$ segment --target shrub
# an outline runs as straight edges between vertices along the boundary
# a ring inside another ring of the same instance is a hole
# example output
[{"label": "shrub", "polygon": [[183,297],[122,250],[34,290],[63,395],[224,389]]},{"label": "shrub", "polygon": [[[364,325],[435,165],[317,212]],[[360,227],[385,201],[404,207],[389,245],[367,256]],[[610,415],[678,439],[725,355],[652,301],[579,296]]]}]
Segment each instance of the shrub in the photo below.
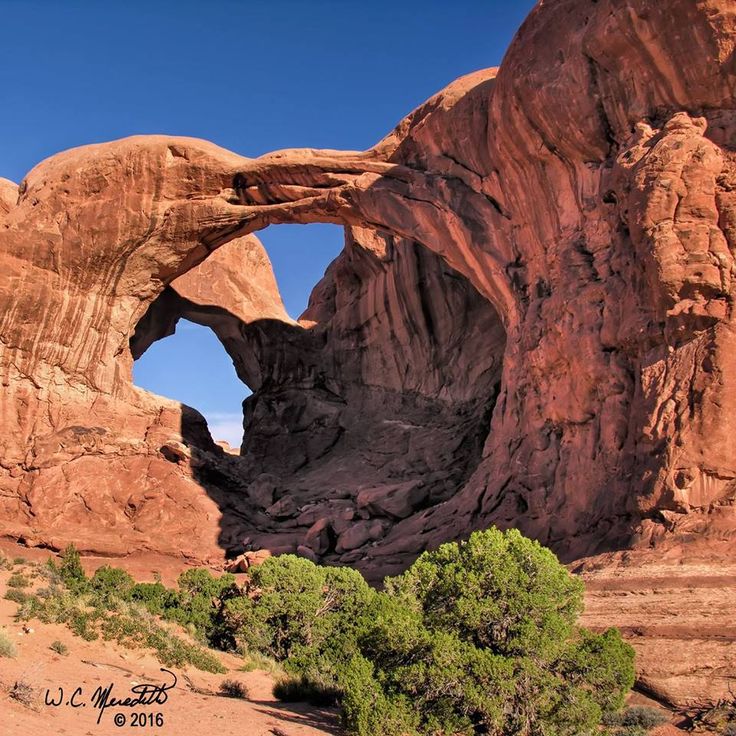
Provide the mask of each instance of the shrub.
[{"label": "shrub", "polygon": [[58,640],[56,640],[50,645],[50,649],[58,654],[63,656],[68,654],[68,648],[65,644]]},{"label": "shrub", "polygon": [[178,598],[173,590],[172,592],[159,582],[153,583],[136,583],[130,591],[130,601],[139,602],[151,613],[157,615],[161,615],[167,606],[171,607],[178,604]]},{"label": "shrub", "polygon": [[6,631],[0,628],[0,657],[4,657],[11,658],[16,656],[16,648],[14,643]]},{"label": "shrub", "polygon": [[351,659],[346,669],[343,681],[344,693],[342,702],[344,719],[351,733],[357,736],[373,736],[378,733],[387,736],[413,736],[418,733],[420,713],[404,695],[398,694],[388,695],[376,680],[374,666],[360,655]]},{"label": "shrub", "polygon": [[736,723],[731,723],[726,726],[723,731],[723,736],[736,736]]},{"label": "shrub", "polygon": [[[571,576],[549,550],[513,531],[503,533],[495,529],[474,533],[466,543],[442,545],[437,551],[423,554],[405,574],[386,581],[386,591],[376,597],[366,618],[370,626],[358,634],[358,653],[342,683],[346,724],[357,735],[403,728],[408,733],[454,734],[459,733],[552,733],[562,736],[591,731],[600,721],[603,711],[618,708],[634,680],[633,651],[613,629],[599,636],[574,625],[582,606],[582,584]],[[412,712],[418,713],[419,721],[411,721]]]},{"label": "shrub", "polygon": [[201,640],[223,649],[231,648],[232,638],[223,635],[218,626],[218,619],[224,601],[231,597],[240,595],[234,575],[227,573],[218,578],[205,569],[193,568],[182,573],[178,579],[179,591],[169,590],[159,583],[135,585],[132,595],[135,599],[142,600],[150,612],[158,613],[168,620],[176,622],[187,628]]},{"label": "shrub", "polygon": [[35,710],[39,709],[40,703],[40,690],[26,682],[21,680],[15,682],[9,693],[9,696],[25,706]]},{"label": "shrub", "polygon": [[122,569],[109,566],[102,566],[96,570],[89,582],[88,588],[93,594],[96,600],[102,605],[109,606],[112,601],[116,599],[129,601],[135,582],[131,575]]},{"label": "shrub", "polygon": [[5,592],[4,598],[20,604],[24,603],[28,599],[28,594],[21,590],[17,589],[10,589]]},{"label": "shrub", "polygon": [[351,653],[356,651],[356,632],[360,629],[368,604],[376,594],[357,571],[346,568],[320,568],[309,560],[291,555],[269,558],[251,572],[251,595],[234,597],[224,601],[219,623],[219,630],[224,640],[230,635],[241,649],[260,651],[280,662],[290,671],[313,678],[316,686],[337,688],[340,669]]},{"label": "shrub", "polygon": [[273,658],[258,652],[251,652],[247,651],[242,653],[244,662],[242,666],[237,669],[243,672],[250,672],[256,670],[264,671],[277,678],[281,678],[284,674],[283,667]]},{"label": "shrub", "polygon": [[238,681],[230,679],[226,679],[221,684],[219,690],[220,694],[225,697],[244,699],[248,699],[249,695],[247,687],[242,683]]},{"label": "shrub", "polygon": [[315,706],[329,706],[334,705],[339,701],[341,693],[335,687],[304,675],[287,675],[277,680],[273,688],[273,694],[278,700],[289,703],[300,702],[305,702]]},{"label": "shrub", "polygon": [[22,588],[30,586],[30,581],[24,574],[20,573],[13,573],[10,577],[7,582],[7,586],[10,588]]},{"label": "shrub", "polygon": [[47,581],[50,585],[55,586],[63,584],[63,581],[60,575],[59,569],[52,558],[47,558],[43,564],[38,564],[35,568],[39,575],[41,577]]},{"label": "shrub", "polygon": [[183,666],[190,664],[200,670],[213,673],[225,673],[227,670],[215,656],[201,647],[189,644],[165,629],[158,627],[152,627],[146,638],[146,645],[155,649],[161,662],[167,666]]},{"label": "shrub", "polygon": [[70,612],[67,622],[67,624],[73,633],[87,641],[94,641],[100,637],[94,626],[95,617],[93,613],[83,610],[77,609]]},{"label": "shrub", "polygon": [[205,568],[190,568],[179,575],[177,583],[184,599],[192,598],[200,594],[210,599],[222,597],[223,593],[234,586],[236,582],[235,576],[228,572],[218,578],[212,575],[210,571]]},{"label": "shrub", "polygon": [[386,581],[387,592],[419,604],[427,625],[431,628],[455,632],[463,639],[502,655],[510,656],[547,655],[556,653],[570,634],[576,618],[582,610],[583,584],[561,565],[552,552],[514,530],[505,533],[492,529],[473,534],[466,543],[442,545],[436,552],[423,554],[403,575]]},{"label": "shrub", "polygon": [[665,723],[669,720],[666,714],[656,708],[648,706],[633,706],[628,708],[621,714],[620,721],[620,725],[627,729],[640,729],[647,731]]},{"label": "shrub", "polygon": [[39,612],[43,609],[43,605],[38,597],[34,595],[25,594],[25,598],[22,602],[16,601],[20,603],[15,615],[16,619],[21,621],[30,619],[38,616]]},{"label": "shrub", "polygon": [[59,575],[66,586],[74,592],[79,593],[86,592],[88,585],[88,580],[81,564],[81,558],[79,553],[73,544],[69,544],[61,554],[61,564],[58,568]]},{"label": "shrub", "polygon": [[17,556],[12,560],[12,565],[19,565],[17,566],[23,565],[27,563],[27,559],[21,556]]}]

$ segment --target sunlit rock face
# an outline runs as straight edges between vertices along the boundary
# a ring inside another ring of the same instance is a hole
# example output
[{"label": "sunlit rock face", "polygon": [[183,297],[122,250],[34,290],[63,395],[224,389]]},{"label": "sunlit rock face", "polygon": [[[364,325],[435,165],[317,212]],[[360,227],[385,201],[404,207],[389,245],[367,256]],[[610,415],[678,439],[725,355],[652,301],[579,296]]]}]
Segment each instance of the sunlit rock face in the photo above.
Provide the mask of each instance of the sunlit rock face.
[{"label": "sunlit rock face", "polygon": [[[736,222],[736,8],[729,0],[561,0],[540,3],[518,33],[501,67],[460,78],[405,119],[368,152],[289,150],[250,160],[192,138],[140,137],[68,151],[39,164],[19,186],[0,179],[0,376],[0,505],[3,533],[56,548],[72,540],[84,549],[116,554],[147,549],[209,561],[260,546],[358,566],[374,577],[400,569],[424,549],[490,525],[516,526],[571,560],[612,550],[634,550],[676,563],[705,565],[711,578],[733,553],[735,495],[736,340],[733,323]],[[214,329],[253,393],[244,406],[245,434],[240,458],[219,450],[196,411],[135,388],[131,381],[132,360],[172,330],[182,316]],[[315,290],[301,321],[287,318],[262,247],[250,233],[274,223],[319,221],[346,225],[346,247]],[[732,663],[692,681],[716,694],[733,672]],[[651,675],[662,697],[682,698],[666,676]]]}]

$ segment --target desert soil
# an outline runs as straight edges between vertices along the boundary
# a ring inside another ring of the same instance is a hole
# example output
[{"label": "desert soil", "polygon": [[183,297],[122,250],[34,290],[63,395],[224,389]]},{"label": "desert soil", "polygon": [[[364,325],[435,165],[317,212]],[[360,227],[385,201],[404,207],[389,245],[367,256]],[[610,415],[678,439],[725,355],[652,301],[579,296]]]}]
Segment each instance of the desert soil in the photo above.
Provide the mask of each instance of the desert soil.
[{"label": "desert soil", "polygon": [[[75,702],[85,702],[99,686],[113,685],[113,694],[120,698],[130,694],[130,688],[139,683],[159,683],[171,681],[159,670],[162,666],[152,654],[143,650],[126,649],[114,643],[99,641],[88,642],[74,635],[65,625],[27,622],[33,633],[24,633],[22,622],[15,622],[16,603],[0,598],[0,627],[10,634],[17,648],[16,658],[0,658],[0,735],[5,736],[101,736],[129,734],[177,736],[196,732],[226,736],[310,736],[341,733],[336,710],[315,708],[307,705],[279,703],[272,695],[273,679],[263,671],[237,672],[242,663],[237,657],[219,653],[219,658],[230,671],[222,676],[204,673],[192,668],[169,668],[179,678],[176,687],[168,692],[168,701],[162,705],[132,708],[108,708],[97,724],[98,713],[91,703],[79,708],[45,706],[44,695],[48,688],[53,698],[63,687],[66,701],[77,687],[82,688],[82,697]],[[185,564],[169,558],[140,557],[130,560],[85,559],[84,564],[90,571],[105,563],[128,568],[138,580],[152,579],[152,570],[159,571],[165,583],[171,584]],[[35,709],[21,704],[9,696],[15,682],[25,682],[37,689],[38,701]],[[0,551],[11,559],[20,555],[31,561],[44,561],[50,553],[40,550],[26,549],[10,543],[0,543]],[[228,698],[216,694],[225,678],[240,681],[248,688],[248,700]],[[162,713],[164,726],[131,726],[132,712]],[[60,656],[49,648],[56,639],[68,647],[68,654]],[[3,569],[0,573],[0,595],[4,595],[11,572]],[[126,715],[126,726],[115,726],[114,717],[119,713]]]}]

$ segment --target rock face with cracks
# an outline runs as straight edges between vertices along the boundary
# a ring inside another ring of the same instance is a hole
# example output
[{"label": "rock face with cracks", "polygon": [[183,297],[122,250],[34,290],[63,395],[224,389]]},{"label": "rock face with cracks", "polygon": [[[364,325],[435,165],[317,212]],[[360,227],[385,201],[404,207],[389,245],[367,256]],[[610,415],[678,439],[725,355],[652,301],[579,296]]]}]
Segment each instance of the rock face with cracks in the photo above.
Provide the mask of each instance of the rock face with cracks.
[{"label": "rock face with cracks", "polygon": [[[145,549],[209,560],[250,549],[297,551],[328,562],[357,565],[372,577],[402,569],[422,550],[492,524],[517,527],[570,560],[617,549],[716,566],[730,557],[736,529],[736,341],[733,312],[736,235],[736,7],[727,0],[562,0],[540,3],[518,33],[500,69],[481,71],[459,79],[404,119],[385,139],[366,152],[288,150],[250,160],[192,138],[140,137],[68,151],[39,164],[19,186],[0,179],[0,250],[5,272],[0,287],[0,504],[3,534],[56,548],[74,540],[81,548],[115,555]],[[245,435],[239,458],[215,446],[199,413],[132,386],[131,363],[184,316],[214,329],[252,393],[244,407]],[[346,226],[346,247],[314,290],[308,311],[295,323],[284,312],[267,259],[252,232],[281,222],[332,222]],[[656,685],[663,698],[680,698],[665,680]]]}]

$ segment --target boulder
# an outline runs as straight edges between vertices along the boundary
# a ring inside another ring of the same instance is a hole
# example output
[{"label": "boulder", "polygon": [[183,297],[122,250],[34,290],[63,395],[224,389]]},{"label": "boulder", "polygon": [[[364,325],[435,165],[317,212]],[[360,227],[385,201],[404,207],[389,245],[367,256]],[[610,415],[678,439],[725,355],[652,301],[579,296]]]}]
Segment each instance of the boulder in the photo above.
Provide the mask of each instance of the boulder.
[{"label": "boulder", "polygon": [[426,500],[428,493],[421,480],[414,480],[402,483],[385,485],[362,489],[357,496],[357,504],[359,509],[365,509],[374,515],[403,519],[409,516]]},{"label": "boulder", "polygon": [[336,550],[339,553],[353,550],[364,545],[369,542],[377,540],[382,536],[384,529],[380,521],[375,520],[371,521],[361,521],[345,530],[339,537],[337,541]]},{"label": "boulder", "polygon": [[305,536],[304,545],[309,548],[316,554],[321,556],[328,552],[334,543],[334,533],[330,521],[324,518],[318,520],[310,527]]}]

